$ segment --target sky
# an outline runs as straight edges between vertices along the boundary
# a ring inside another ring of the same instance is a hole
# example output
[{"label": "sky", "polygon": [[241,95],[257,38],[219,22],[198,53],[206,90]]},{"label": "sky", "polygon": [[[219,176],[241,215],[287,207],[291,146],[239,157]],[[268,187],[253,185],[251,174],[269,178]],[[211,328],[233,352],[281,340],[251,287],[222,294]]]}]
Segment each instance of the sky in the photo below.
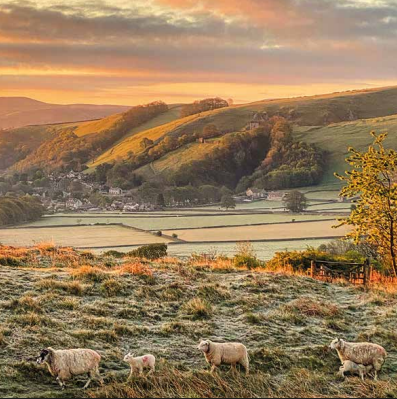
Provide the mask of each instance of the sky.
[{"label": "sky", "polygon": [[81,103],[134,105],[159,100],[169,103],[188,102],[207,97],[219,96],[240,103],[272,98],[300,96],[363,88],[397,85],[397,0],[68,0],[0,0],[0,96],[22,96],[53,103]]}]

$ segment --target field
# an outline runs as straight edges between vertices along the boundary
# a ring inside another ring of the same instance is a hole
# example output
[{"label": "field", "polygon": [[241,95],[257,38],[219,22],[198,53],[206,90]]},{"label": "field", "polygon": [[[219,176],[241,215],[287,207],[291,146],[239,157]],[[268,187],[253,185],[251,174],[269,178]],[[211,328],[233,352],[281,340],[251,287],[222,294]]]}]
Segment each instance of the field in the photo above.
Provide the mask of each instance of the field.
[{"label": "field", "polygon": [[[374,289],[367,291],[349,285],[334,285],[292,275],[236,270],[225,262],[211,264],[193,260],[182,263],[170,259],[148,264],[119,265],[112,259],[79,257],[73,252],[41,247],[28,253],[24,249],[18,250],[19,257],[28,257],[30,268],[0,266],[0,283],[2,290],[0,321],[0,396],[9,398],[28,397],[102,397],[397,397],[397,355],[397,295]],[[93,386],[87,391],[81,391],[86,379],[77,378],[69,383],[67,391],[61,391],[54,379],[43,366],[38,366],[34,360],[41,348],[49,346],[56,348],[89,347],[102,354],[101,372],[105,379],[104,387]],[[340,360],[327,346],[337,336],[353,341],[371,340],[384,346],[390,354],[377,383],[368,378],[364,384],[356,376],[343,380],[336,375]],[[210,375],[203,356],[195,347],[201,338],[209,338],[215,341],[240,341],[248,346],[251,362],[251,374],[231,373],[228,367],[222,367],[214,376]],[[136,377],[127,385],[128,367],[121,359],[129,349],[137,355],[153,353],[158,359],[158,369],[152,377]]]},{"label": "field", "polygon": [[184,230],[172,230],[168,233],[176,233],[180,239],[190,242],[204,242],[247,241],[272,240],[287,240],[309,238],[325,238],[340,237],[345,235],[349,230],[345,226],[338,229],[333,229],[336,223],[334,220],[321,222],[313,222],[291,223],[286,225],[282,224],[251,226],[230,227],[218,228],[208,228]]},{"label": "field", "polygon": [[322,127],[295,127],[295,137],[299,140],[315,144],[328,152],[329,163],[327,169],[328,171],[324,179],[323,184],[334,183],[336,179],[333,174],[334,172],[343,173],[346,168],[346,164],[345,159],[348,154],[348,148],[352,146],[359,150],[363,150],[372,142],[372,138],[369,133],[376,130],[377,133],[388,132],[389,136],[385,143],[387,147],[396,149],[397,135],[397,115],[391,116],[360,120],[351,122],[344,122]]},{"label": "field", "polygon": [[28,226],[40,226],[75,225],[79,222],[83,224],[105,223],[122,223],[126,225],[150,231],[167,230],[191,228],[199,228],[215,226],[236,226],[265,223],[282,223],[291,222],[294,218],[296,221],[311,220],[335,219],[334,217],[321,215],[301,215],[277,214],[226,214],[202,215],[199,213],[183,213],[147,216],[124,214],[126,215],[108,215],[104,214],[95,216],[78,215],[46,217],[34,222],[28,224]]},{"label": "field", "polygon": [[104,245],[111,247],[119,245],[142,245],[152,243],[168,242],[171,240],[164,238],[155,236],[149,233],[116,226],[72,226],[68,227],[40,228],[4,229],[0,231],[0,243],[10,245],[32,245],[44,242],[50,242],[59,245],[83,248],[91,248],[100,247]]}]

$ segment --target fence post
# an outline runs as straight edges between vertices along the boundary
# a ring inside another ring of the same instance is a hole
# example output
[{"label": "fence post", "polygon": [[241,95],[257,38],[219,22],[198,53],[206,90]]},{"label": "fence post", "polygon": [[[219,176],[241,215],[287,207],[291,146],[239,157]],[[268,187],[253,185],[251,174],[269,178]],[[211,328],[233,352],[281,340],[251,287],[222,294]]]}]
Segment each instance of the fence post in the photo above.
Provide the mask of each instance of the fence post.
[{"label": "fence post", "polygon": [[363,282],[365,287],[367,287],[369,283],[369,273],[370,263],[368,259],[366,259],[364,263],[364,278]]},{"label": "fence post", "polygon": [[314,280],[315,276],[315,270],[316,268],[315,261],[312,260],[311,263],[311,278],[313,278]]}]

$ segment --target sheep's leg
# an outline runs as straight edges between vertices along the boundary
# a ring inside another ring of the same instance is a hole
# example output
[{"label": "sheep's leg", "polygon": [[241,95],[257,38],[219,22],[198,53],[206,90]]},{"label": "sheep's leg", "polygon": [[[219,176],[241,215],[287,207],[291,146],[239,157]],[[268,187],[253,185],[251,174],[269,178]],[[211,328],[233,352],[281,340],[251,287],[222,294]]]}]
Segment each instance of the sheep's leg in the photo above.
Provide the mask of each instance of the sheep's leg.
[{"label": "sheep's leg", "polygon": [[236,369],[236,364],[234,363],[231,364],[231,369],[230,369],[233,375],[236,374],[237,370]]},{"label": "sheep's leg", "polygon": [[215,372],[217,366],[214,364],[213,363],[210,371],[211,375],[212,374]]},{"label": "sheep's leg", "polygon": [[374,374],[374,381],[377,381],[378,379],[378,371],[379,370],[375,369]]},{"label": "sheep's leg", "polygon": [[62,390],[64,390],[66,387],[65,383],[58,377],[57,376],[56,380],[59,384]]},{"label": "sheep's leg", "polygon": [[247,359],[243,359],[240,363],[244,368],[247,376],[248,374],[249,376],[249,370],[250,370],[248,357]]},{"label": "sheep's leg", "polygon": [[150,375],[154,373],[155,371],[155,366],[151,366],[153,367],[150,367],[150,369],[147,375]]}]

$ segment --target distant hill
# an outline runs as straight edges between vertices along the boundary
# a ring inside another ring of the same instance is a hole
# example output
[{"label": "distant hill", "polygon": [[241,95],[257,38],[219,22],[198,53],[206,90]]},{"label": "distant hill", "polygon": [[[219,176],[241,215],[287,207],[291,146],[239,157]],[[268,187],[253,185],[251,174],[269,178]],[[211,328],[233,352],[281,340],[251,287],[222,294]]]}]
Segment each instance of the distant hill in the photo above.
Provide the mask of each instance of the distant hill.
[{"label": "distant hill", "polygon": [[64,105],[50,104],[23,97],[0,97],[0,129],[16,128],[29,125],[38,125],[79,121],[97,119],[125,111],[131,107],[127,106],[107,105],[100,105],[78,104]]}]

